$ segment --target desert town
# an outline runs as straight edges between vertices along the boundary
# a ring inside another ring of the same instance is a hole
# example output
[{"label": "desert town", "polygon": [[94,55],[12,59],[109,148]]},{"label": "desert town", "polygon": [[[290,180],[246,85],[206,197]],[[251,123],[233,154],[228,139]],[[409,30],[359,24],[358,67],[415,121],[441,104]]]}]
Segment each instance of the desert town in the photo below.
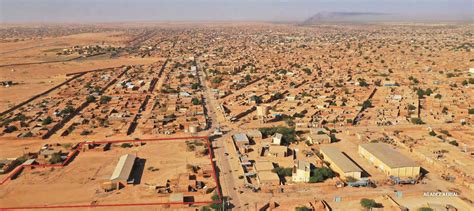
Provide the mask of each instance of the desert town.
[{"label": "desert town", "polygon": [[472,210],[474,206],[474,70],[473,24],[388,24],[300,26],[268,23],[160,24],[145,23],[140,25],[82,25],[77,27],[54,25],[43,28],[7,25],[0,28],[0,209],[90,208],[124,210],[357,210]]}]

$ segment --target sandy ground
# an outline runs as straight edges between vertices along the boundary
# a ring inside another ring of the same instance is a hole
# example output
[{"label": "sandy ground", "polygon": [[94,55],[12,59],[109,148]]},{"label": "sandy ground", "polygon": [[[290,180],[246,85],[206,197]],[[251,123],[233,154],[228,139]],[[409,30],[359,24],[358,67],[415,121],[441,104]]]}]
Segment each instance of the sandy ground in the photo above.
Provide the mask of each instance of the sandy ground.
[{"label": "sandy ground", "polygon": [[[65,74],[124,65],[147,64],[156,62],[156,58],[140,58],[127,56],[116,58],[111,58],[107,55],[73,61],[42,64],[35,64],[15,66],[0,67],[0,81],[13,81],[16,85],[9,87],[0,87],[0,112],[50,88],[66,80]],[[61,60],[76,57],[78,55],[60,56],[56,56],[57,49],[69,48],[76,45],[95,45],[104,43],[116,46],[124,46],[124,41],[130,38],[119,32],[112,33],[89,33],[79,34],[50,39],[46,39],[30,41],[0,43],[0,65],[22,63]]]},{"label": "sandy ground", "polygon": [[[199,166],[210,165],[208,157],[196,157],[194,152],[187,152],[184,141],[165,141],[163,142],[149,142],[142,146],[130,148],[113,147],[110,151],[103,152],[90,150],[80,153],[69,165],[63,168],[45,168],[25,169],[17,179],[9,181],[0,187],[0,204],[5,207],[12,206],[50,205],[71,204],[88,204],[92,203],[107,204],[120,202],[127,203],[168,202],[168,194],[159,195],[147,190],[147,184],[163,184],[166,180],[176,178],[178,174],[187,172],[186,164],[199,165]],[[140,158],[146,160],[140,184],[126,187],[118,191],[106,193],[101,190],[100,185],[108,179],[114,170],[120,156],[127,153],[136,154]],[[197,193],[184,193],[193,196],[196,201],[205,201],[210,200],[210,196]],[[160,169],[154,172],[147,170],[148,166]],[[207,184],[211,185],[214,179],[210,178]]]}]

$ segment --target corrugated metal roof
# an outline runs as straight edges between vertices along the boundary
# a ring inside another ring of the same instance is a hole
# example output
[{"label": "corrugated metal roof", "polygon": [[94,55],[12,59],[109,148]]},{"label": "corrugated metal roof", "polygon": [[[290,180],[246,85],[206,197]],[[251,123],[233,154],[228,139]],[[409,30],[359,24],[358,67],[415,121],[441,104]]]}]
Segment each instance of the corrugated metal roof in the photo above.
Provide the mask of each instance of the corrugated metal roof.
[{"label": "corrugated metal roof", "polygon": [[362,172],[362,170],[344,154],[338,149],[334,147],[330,146],[322,146],[319,150],[327,156],[328,156],[331,161],[336,165],[344,172],[346,173],[351,172]]},{"label": "corrugated metal roof", "polygon": [[239,142],[249,142],[249,140],[246,134],[235,134],[234,136],[233,134],[234,141]]},{"label": "corrugated metal roof", "polygon": [[361,144],[360,146],[370,153],[382,162],[391,168],[410,167],[417,167],[420,165],[418,165],[411,159],[410,158],[403,155],[397,151],[391,148],[388,144],[380,143],[369,143],[367,144]]},{"label": "corrugated metal roof", "polygon": [[135,162],[136,156],[131,154],[126,154],[121,156],[113,173],[110,179],[112,181],[123,180],[127,180],[129,177],[132,169]]}]

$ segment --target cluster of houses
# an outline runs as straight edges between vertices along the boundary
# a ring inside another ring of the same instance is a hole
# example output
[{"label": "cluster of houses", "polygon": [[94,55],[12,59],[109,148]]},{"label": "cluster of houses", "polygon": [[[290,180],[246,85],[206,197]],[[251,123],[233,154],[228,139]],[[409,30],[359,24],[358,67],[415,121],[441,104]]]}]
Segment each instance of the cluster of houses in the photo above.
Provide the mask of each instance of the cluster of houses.
[{"label": "cluster of houses", "polygon": [[171,134],[181,132],[195,133],[201,130],[206,129],[207,123],[202,102],[202,89],[198,76],[197,67],[193,64],[193,60],[183,58],[170,65],[164,76],[164,82],[162,86],[150,111],[144,115],[138,127],[142,130],[144,134]]}]

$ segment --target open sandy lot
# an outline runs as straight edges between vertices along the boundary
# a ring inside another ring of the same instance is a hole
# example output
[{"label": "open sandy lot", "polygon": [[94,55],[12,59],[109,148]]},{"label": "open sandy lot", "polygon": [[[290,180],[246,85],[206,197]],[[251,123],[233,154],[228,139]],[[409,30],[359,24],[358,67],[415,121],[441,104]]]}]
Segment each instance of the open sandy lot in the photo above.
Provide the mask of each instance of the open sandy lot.
[{"label": "open sandy lot", "polygon": [[[97,204],[129,203],[167,202],[170,194],[158,194],[147,189],[147,184],[165,184],[167,180],[175,178],[181,173],[188,172],[186,165],[189,164],[202,166],[211,165],[208,156],[196,157],[194,152],[188,152],[184,141],[162,141],[158,142],[149,142],[144,145],[130,148],[123,148],[113,145],[110,151],[88,151],[82,152],[68,165],[63,168],[45,168],[25,169],[17,179],[9,181],[0,187],[0,205],[7,207],[13,206],[52,205],[83,204],[99,203]],[[104,193],[99,186],[104,182],[108,181],[117,163],[120,156],[127,153],[136,154],[141,160],[143,167],[133,171],[143,172],[139,181],[134,185],[128,186],[118,191]],[[194,197],[194,201],[209,201],[212,194],[202,194],[196,193],[184,193]],[[210,186],[215,186],[213,178],[203,181]],[[156,171],[147,170],[151,167],[160,169]]]}]

